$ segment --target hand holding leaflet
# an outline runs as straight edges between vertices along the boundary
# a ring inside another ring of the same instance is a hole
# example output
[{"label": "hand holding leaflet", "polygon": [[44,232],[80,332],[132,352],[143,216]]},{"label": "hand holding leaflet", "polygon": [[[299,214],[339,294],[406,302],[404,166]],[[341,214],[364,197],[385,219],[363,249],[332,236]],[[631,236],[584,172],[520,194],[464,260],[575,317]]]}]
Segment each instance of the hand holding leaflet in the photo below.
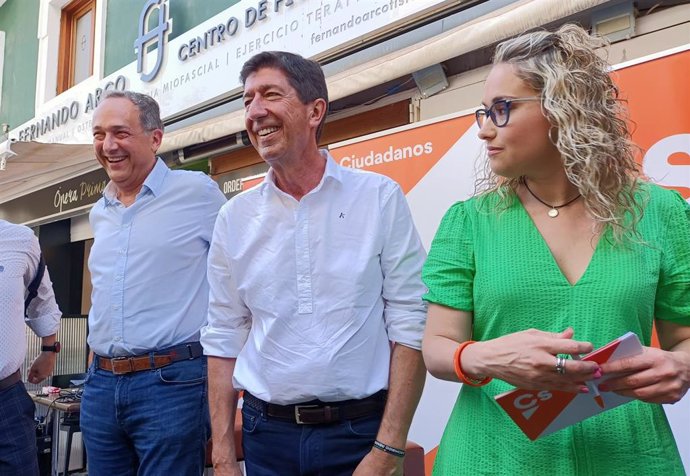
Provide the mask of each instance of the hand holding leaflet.
[{"label": "hand holding leaflet", "polygon": [[[595,401],[602,409],[605,407],[603,399],[600,394],[597,386],[593,380],[589,380],[589,381],[584,382]],[[571,354],[572,360],[581,360],[581,356],[578,354]]]},{"label": "hand holding leaflet", "polygon": [[[518,389],[495,396],[497,402],[532,441],[628,402],[633,399],[611,392],[599,392],[598,385],[613,375],[605,375],[598,379],[586,382],[590,393],[571,393],[554,390],[545,390],[539,391]],[[619,338],[581,358],[581,360],[596,362],[600,364],[640,354],[643,348],[636,334],[629,332]]]}]

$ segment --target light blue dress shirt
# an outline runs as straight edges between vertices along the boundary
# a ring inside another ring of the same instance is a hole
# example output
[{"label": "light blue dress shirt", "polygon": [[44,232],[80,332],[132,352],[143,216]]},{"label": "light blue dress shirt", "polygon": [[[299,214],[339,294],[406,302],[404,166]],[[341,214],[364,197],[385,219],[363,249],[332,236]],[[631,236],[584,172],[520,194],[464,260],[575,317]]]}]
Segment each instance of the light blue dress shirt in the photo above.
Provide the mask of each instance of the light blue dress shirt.
[{"label": "light blue dress shirt", "polygon": [[159,158],[133,204],[126,208],[116,197],[114,184],[110,183],[89,215],[95,239],[88,262],[92,280],[92,307],[89,314],[89,346],[98,355],[110,357],[140,354],[199,339],[199,329],[206,323],[209,291],[206,275],[207,257],[217,212],[226,201],[216,183],[202,173],[170,170]]}]

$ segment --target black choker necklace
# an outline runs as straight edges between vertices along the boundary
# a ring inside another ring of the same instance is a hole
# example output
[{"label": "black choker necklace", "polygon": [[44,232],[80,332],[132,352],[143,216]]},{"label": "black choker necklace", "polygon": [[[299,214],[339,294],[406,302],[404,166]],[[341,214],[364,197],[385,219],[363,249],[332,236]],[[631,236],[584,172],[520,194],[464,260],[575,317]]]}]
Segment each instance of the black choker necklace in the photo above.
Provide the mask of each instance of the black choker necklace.
[{"label": "black choker necklace", "polygon": [[525,179],[523,179],[522,182],[525,186],[528,192],[538,201],[551,209],[548,212],[548,216],[555,219],[559,214],[559,209],[567,206],[574,202],[581,197],[581,194],[579,193],[572,199],[560,205],[553,205],[546,202],[541,199],[535,194],[532,191],[529,187]]}]

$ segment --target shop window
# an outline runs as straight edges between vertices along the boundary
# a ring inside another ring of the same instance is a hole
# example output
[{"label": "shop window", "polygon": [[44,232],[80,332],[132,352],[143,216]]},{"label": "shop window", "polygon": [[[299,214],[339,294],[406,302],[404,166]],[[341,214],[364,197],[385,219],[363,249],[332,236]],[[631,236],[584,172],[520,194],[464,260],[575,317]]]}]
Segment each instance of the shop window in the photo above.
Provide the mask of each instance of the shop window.
[{"label": "shop window", "polygon": [[64,7],[61,12],[60,42],[58,68],[57,93],[59,94],[89,77],[93,74],[96,7],[96,0],[73,0]]}]

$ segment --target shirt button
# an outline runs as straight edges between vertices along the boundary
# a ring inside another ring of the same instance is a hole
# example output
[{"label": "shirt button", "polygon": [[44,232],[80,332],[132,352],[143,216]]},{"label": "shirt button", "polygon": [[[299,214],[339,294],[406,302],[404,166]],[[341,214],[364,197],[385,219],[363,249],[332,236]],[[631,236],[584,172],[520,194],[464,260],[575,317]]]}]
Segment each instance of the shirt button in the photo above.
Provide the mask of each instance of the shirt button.
[{"label": "shirt button", "polygon": [[126,251],[125,249],[120,249],[119,252],[120,254],[124,255]]},{"label": "shirt button", "polygon": [[119,305],[114,305],[112,306],[113,310],[117,310],[119,309]]},{"label": "shirt button", "polygon": [[118,342],[122,340],[120,336],[116,336],[114,339],[114,341]]}]

